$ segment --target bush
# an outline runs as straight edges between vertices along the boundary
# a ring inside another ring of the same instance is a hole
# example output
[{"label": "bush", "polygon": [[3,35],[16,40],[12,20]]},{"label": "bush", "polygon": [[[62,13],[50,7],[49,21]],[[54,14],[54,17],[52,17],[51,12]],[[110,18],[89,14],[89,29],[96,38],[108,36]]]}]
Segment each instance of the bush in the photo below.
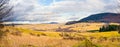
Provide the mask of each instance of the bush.
[{"label": "bush", "polygon": [[35,36],[35,34],[34,33],[30,33],[30,35]]},{"label": "bush", "polygon": [[4,26],[3,24],[0,24],[0,29],[5,27]]},{"label": "bush", "polygon": [[44,33],[40,34],[43,36],[48,36]]},{"label": "bush", "polygon": [[95,44],[94,44],[90,41],[87,39],[86,39],[82,42],[77,42],[79,43],[72,46],[73,47],[101,47],[101,45]]},{"label": "bush", "polygon": [[10,33],[13,35],[19,36],[22,36],[22,32],[18,31]]},{"label": "bush", "polygon": [[40,37],[40,34],[37,34],[38,37]]}]

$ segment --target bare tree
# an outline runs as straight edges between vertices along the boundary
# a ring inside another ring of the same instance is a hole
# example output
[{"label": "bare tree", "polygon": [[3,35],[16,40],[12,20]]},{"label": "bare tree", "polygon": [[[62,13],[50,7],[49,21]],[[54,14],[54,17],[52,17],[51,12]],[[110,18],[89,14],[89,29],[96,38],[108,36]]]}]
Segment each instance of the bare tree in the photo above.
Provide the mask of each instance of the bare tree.
[{"label": "bare tree", "polygon": [[5,22],[4,21],[3,19],[12,15],[12,8],[14,8],[10,5],[9,1],[10,3],[10,0],[0,0],[0,36],[0,40],[4,35],[5,37],[6,32],[2,29],[4,29],[4,25],[2,24],[1,23]]},{"label": "bare tree", "polygon": [[10,5],[9,1],[11,0],[0,0],[0,22],[4,22],[3,19],[12,15],[12,8],[14,7],[10,6]]},{"label": "bare tree", "polygon": [[118,4],[117,2],[117,8],[119,8],[115,10],[117,11],[115,12],[120,13],[120,0],[117,0]]},{"label": "bare tree", "polygon": [[1,24],[2,23],[5,21],[3,19],[12,15],[12,11],[13,7],[11,6],[9,2],[11,1],[9,0],[0,0],[0,27],[1,28],[5,27],[3,26],[5,25]]}]

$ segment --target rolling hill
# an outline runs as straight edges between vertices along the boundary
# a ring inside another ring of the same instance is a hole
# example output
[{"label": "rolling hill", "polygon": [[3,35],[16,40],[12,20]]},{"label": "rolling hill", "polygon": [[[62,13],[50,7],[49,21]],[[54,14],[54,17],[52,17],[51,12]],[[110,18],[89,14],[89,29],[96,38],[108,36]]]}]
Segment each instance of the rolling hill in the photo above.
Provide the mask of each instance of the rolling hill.
[{"label": "rolling hill", "polygon": [[120,14],[118,13],[101,13],[97,14],[94,14],[82,19],[78,21],[74,21],[73,23],[73,21],[65,23],[67,24],[71,24],[83,22],[103,22],[112,23],[110,22],[115,23],[120,23]]}]

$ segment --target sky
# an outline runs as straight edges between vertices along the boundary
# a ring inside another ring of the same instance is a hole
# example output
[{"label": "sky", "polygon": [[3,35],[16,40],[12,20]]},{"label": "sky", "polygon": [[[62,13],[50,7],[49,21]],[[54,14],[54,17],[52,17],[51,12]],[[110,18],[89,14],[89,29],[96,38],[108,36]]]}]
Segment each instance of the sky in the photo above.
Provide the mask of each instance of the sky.
[{"label": "sky", "polygon": [[118,1],[116,0],[12,0],[10,1],[13,6],[14,6],[14,11],[13,9],[14,13],[13,16],[11,16],[7,18],[3,19],[4,20],[8,19],[14,21],[35,21],[43,23],[48,22],[57,22],[62,23],[70,21],[74,21],[79,20],[86,17],[91,15],[94,14],[100,13],[111,12],[116,13],[115,9],[116,10],[120,8],[117,7],[118,3],[117,3]]}]

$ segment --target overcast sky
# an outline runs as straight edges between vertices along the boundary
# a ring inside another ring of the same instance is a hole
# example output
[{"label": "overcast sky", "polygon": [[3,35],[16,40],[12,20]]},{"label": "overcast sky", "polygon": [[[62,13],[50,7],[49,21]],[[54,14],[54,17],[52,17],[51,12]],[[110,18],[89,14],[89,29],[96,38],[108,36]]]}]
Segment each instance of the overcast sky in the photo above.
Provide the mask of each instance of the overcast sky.
[{"label": "overcast sky", "polygon": [[22,20],[27,21],[33,21],[48,22],[59,22],[61,23],[69,21],[78,20],[79,20],[92,14],[102,13],[107,12],[114,12],[117,8],[118,10],[117,3],[119,1],[115,0],[11,0],[12,5],[16,6],[14,8],[14,16],[9,17],[11,20],[24,21]]}]

